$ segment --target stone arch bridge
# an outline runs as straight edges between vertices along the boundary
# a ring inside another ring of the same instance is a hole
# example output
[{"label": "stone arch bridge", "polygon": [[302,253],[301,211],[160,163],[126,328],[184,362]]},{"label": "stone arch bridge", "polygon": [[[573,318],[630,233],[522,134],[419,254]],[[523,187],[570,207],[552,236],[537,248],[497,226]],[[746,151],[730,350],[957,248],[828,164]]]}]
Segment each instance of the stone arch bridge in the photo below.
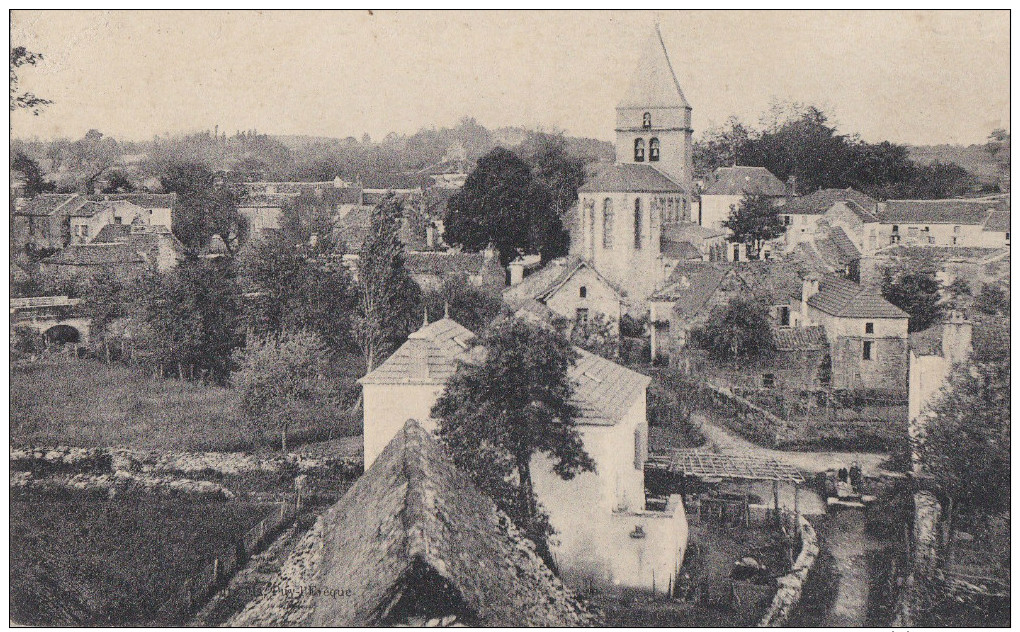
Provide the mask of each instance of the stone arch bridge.
[{"label": "stone arch bridge", "polygon": [[91,320],[80,315],[78,307],[81,300],[60,296],[18,298],[10,300],[10,325],[12,329],[16,327],[26,327],[36,330],[45,337],[47,343],[88,345],[91,326]]}]

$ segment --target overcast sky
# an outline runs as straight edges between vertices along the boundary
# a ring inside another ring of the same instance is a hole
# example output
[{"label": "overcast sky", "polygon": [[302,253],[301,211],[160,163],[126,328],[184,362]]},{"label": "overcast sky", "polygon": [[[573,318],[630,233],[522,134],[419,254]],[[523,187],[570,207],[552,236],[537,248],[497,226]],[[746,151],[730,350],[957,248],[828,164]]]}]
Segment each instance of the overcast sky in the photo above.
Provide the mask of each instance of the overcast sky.
[{"label": "overcast sky", "polygon": [[222,131],[256,128],[265,133],[381,137],[391,131],[410,133],[422,127],[449,126],[466,114],[491,127],[510,125],[536,126],[605,139],[613,138],[614,108],[657,16],[674,66],[693,110],[695,134],[734,115],[755,123],[773,98],[818,104],[837,121],[842,131],[859,133],[864,139],[914,143],[980,143],[994,127],[1009,127],[1009,13],[805,12],[443,13],[195,12],[14,12],[12,18],[12,43],[46,55],[38,67],[22,69],[23,87],[56,102],[36,118],[21,111],[11,116],[14,137],[79,137],[91,127],[118,138],[147,139],[156,134],[212,129],[217,123]]}]

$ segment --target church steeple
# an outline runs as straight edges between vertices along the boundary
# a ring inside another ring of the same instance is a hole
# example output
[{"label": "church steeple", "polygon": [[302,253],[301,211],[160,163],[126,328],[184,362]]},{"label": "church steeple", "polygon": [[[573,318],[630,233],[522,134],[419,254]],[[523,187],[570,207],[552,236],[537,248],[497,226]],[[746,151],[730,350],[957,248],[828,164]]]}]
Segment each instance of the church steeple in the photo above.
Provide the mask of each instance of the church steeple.
[{"label": "church steeple", "polygon": [[632,75],[629,86],[617,106],[616,147],[616,161],[621,164],[641,163],[651,166],[666,175],[685,190],[685,210],[689,210],[693,183],[692,140],[692,108],[687,100],[679,83],[659,28],[658,24],[647,39],[638,64]]}]

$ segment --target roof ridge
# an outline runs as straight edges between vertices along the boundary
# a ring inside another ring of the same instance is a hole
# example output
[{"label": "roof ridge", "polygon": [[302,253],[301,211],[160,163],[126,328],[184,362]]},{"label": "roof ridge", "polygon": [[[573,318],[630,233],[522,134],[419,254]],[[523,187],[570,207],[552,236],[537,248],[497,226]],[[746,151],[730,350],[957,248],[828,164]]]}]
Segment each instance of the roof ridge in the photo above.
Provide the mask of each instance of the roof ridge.
[{"label": "roof ridge", "polygon": [[407,483],[401,518],[405,535],[405,552],[409,561],[420,558],[432,565],[430,544],[428,538],[427,522],[433,514],[433,499],[426,489],[426,482],[429,472],[429,464],[425,454],[425,442],[422,436],[423,430],[415,419],[409,419],[401,430],[403,435],[402,456],[402,473]]}]

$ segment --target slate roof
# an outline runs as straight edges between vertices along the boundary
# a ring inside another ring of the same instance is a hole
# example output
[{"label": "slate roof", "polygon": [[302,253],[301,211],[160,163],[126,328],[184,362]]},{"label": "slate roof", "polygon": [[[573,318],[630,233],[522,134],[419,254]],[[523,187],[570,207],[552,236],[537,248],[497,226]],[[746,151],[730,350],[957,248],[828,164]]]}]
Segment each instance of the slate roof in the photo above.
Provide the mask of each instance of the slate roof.
[{"label": "slate roof", "polygon": [[617,108],[668,108],[673,107],[690,108],[672,66],[658,27],[656,27],[655,32],[647,39],[637,66],[631,75],[632,79],[624,95],[618,104]]},{"label": "slate roof", "polygon": [[852,201],[864,208],[874,210],[878,201],[861,192],[851,188],[844,189],[821,189],[810,194],[789,199],[782,209],[783,214],[794,214],[817,215],[823,214],[827,211],[837,202],[843,202]]},{"label": "slate roof", "polygon": [[693,244],[687,241],[662,241],[660,245],[660,253],[665,256],[670,258],[682,260],[701,260],[703,257],[701,250]]},{"label": "slate roof", "polygon": [[[413,420],[408,420],[363,476],[323,517],[323,542],[316,594],[310,625],[335,627],[388,625],[402,622],[399,612],[419,606],[422,610],[457,615],[461,624],[508,627],[569,627],[594,625],[598,621],[582,607],[535,553],[534,547],[452,461],[440,442]],[[435,596],[442,586],[449,595],[450,604]],[[427,603],[400,603],[414,598],[431,597]]]},{"label": "slate roof", "polygon": [[733,166],[735,167],[719,167],[714,173],[711,180],[701,195],[735,195],[754,194],[778,197],[786,195],[786,187],[777,177],[763,167]]},{"label": "slate roof", "polygon": [[570,257],[557,259],[550,262],[544,267],[525,278],[517,285],[506,289],[503,294],[504,301],[513,308],[517,309],[521,307],[525,301],[533,299],[541,301],[547,298],[581,268],[586,267],[594,271],[598,278],[620,295],[621,291],[582,259]]},{"label": "slate roof", "polygon": [[727,235],[727,231],[720,229],[716,229],[689,222],[677,222],[663,225],[661,232],[663,240],[680,241],[687,241],[694,243],[698,241]]},{"label": "slate roof", "polygon": [[406,342],[384,362],[372,372],[359,380],[360,384],[421,384],[442,385],[455,373],[459,361],[468,361],[472,356],[472,344],[476,337],[471,331],[448,317],[428,325],[411,334]]},{"label": "slate roof", "polygon": [[440,275],[457,273],[472,274],[479,274],[483,269],[487,262],[485,253],[445,252],[437,252],[423,251],[421,252],[408,252],[404,254],[404,266],[411,274],[425,274]]},{"label": "slate roof", "polygon": [[43,260],[42,264],[77,266],[93,266],[123,264],[135,264],[144,263],[145,259],[134,247],[124,243],[92,243],[69,245],[57,253]]},{"label": "slate roof", "polygon": [[984,231],[1005,232],[1010,232],[1010,211],[996,210],[990,213],[983,228]]},{"label": "slate roof", "polygon": [[623,163],[621,164],[603,165],[579,188],[580,192],[615,192],[684,193],[683,187],[650,165],[642,164]]},{"label": "slate roof", "polygon": [[847,318],[909,318],[905,312],[887,301],[875,290],[852,282],[836,276],[827,276],[820,284],[819,291],[808,299],[808,305],[833,316]]},{"label": "slate roof", "polygon": [[570,401],[580,412],[575,422],[582,425],[612,426],[616,424],[646,390],[651,381],[650,377],[638,373],[604,358],[581,349],[576,349],[580,355],[576,365],[569,370],[569,375],[574,385],[574,393]]},{"label": "slate roof", "polygon": [[1001,200],[983,200],[947,199],[945,200],[890,200],[884,203],[878,213],[882,222],[893,224],[938,224],[979,225],[985,223],[990,211],[1001,210]]},{"label": "slate roof", "polygon": [[806,327],[776,327],[773,331],[775,349],[782,351],[799,351],[820,350],[829,346],[824,327],[820,326],[808,326]]}]

